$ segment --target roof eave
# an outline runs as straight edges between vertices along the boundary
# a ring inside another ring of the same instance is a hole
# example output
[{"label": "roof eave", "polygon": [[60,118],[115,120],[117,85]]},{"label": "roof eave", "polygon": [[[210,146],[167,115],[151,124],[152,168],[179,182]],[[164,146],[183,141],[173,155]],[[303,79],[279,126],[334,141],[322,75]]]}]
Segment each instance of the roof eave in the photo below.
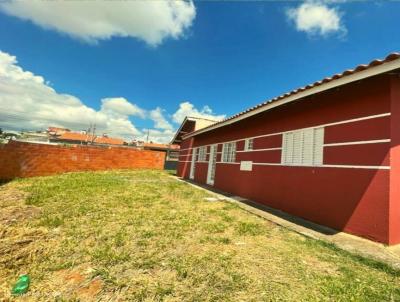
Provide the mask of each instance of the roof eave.
[{"label": "roof eave", "polygon": [[270,103],[236,117],[208,127],[182,136],[183,140],[206,132],[207,132],[229,125],[263,112],[270,110],[274,108],[306,97],[312,95],[347,84],[371,77],[398,69],[400,69],[400,58],[392,61],[357,72],[331,81],[288,96],[276,101],[269,101]]},{"label": "roof eave", "polygon": [[191,117],[187,117],[189,116],[185,117],[180,126],[178,130],[176,131],[174,136],[170,142],[171,146],[175,142],[177,137],[182,129],[184,125],[187,121],[193,121],[195,120]]}]

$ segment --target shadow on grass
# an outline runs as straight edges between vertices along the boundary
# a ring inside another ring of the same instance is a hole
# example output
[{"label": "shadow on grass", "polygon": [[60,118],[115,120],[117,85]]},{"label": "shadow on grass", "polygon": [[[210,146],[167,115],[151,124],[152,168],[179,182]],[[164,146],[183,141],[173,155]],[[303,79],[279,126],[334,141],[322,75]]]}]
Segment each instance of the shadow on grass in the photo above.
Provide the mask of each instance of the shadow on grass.
[{"label": "shadow on grass", "polygon": [[0,187],[7,184],[8,183],[12,181],[12,179],[6,180],[1,180],[0,178]]},{"label": "shadow on grass", "polygon": [[[258,209],[276,216],[293,223],[326,235],[333,235],[340,232],[339,231],[306,220],[289,214],[279,210],[275,209],[269,207],[244,198],[216,189],[214,187],[194,182],[186,179],[181,180],[212,192],[228,197],[257,209]],[[400,276],[400,270],[382,261],[370,258],[341,249],[333,243],[317,239],[309,238],[311,244],[325,247],[346,256],[367,266],[377,270],[384,271],[389,274],[396,277]]]},{"label": "shadow on grass", "polygon": [[184,181],[207,190],[224,196],[246,204],[252,207],[263,211],[293,223],[312,230],[321,233],[325,235],[333,235],[339,233],[337,230],[321,225],[312,222],[289,214],[280,210],[275,209],[265,205],[228,193],[214,188],[214,187],[202,184],[197,183],[186,179],[181,179]]}]

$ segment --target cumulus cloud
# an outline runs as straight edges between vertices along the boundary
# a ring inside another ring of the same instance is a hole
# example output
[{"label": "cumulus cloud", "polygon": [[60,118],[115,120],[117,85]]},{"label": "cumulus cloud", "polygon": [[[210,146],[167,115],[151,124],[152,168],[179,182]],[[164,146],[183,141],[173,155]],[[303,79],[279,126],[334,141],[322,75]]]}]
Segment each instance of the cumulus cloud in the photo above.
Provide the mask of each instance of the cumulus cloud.
[{"label": "cumulus cloud", "polygon": [[169,143],[176,132],[173,130],[169,130],[149,129],[142,129],[143,134],[139,139],[146,142],[148,137],[149,142],[165,143]]},{"label": "cumulus cloud", "polygon": [[[171,139],[177,127],[172,125],[163,109],[159,107],[148,111],[122,97],[102,98],[100,110],[96,110],[86,105],[78,98],[72,95],[59,93],[49,85],[43,77],[25,70],[19,66],[16,57],[4,52],[0,51],[0,128],[18,130],[34,130],[45,129],[50,126],[68,127],[72,130],[87,130],[90,124],[96,124],[96,134],[108,133],[110,136],[121,137],[129,141],[133,139],[147,140],[147,132],[151,141],[168,143]],[[216,120],[224,118],[224,115],[215,115],[209,106],[204,106],[200,111],[192,104],[188,102],[182,102],[177,110],[172,116],[172,120],[176,123],[182,122],[185,116],[201,117]],[[138,129],[129,118],[133,117],[144,119],[154,123],[154,129]]]},{"label": "cumulus cloud", "polygon": [[131,37],[140,39],[151,45],[158,45],[165,39],[169,37],[177,39],[183,36],[192,23],[196,15],[196,10],[192,1],[175,1],[171,0],[153,1],[138,0],[133,1],[88,0],[76,1],[64,0],[54,1],[32,0],[25,1],[17,0],[0,1],[0,9],[7,14],[26,20],[30,20],[35,24],[47,29],[55,30],[85,41],[92,42],[108,39],[112,37]]},{"label": "cumulus cloud", "polygon": [[133,116],[137,116],[141,118],[145,118],[145,110],[144,110],[136,105],[129,102],[129,101],[122,97],[118,97],[114,98],[106,98],[102,99],[102,102],[101,111],[109,115],[124,116],[130,115]]},{"label": "cumulus cloud", "polygon": [[168,130],[172,130],[173,128],[172,126],[163,115],[163,110],[159,107],[155,108],[157,109],[151,110],[149,115],[151,119],[152,119],[154,123],[154,127],[158,129]]},{"label": "cumulus cloud", "polygon": [[102,105],[99,112],[94,109],[85,105],[77,97],[67,94],[61,94],[48,85],[44,78],[22,69],[17,63],[16,57],[0,51],[0,115],[1,127],[19,130],[22,129],[45,129],[49,126],[59,126],[68,127],[75,130],[80,130],[87,129],[90,123],[95,123],[98,132],[106,132],[112,135],[122,137],[127,139],[142,134],[132,123],[129,119],[129,116],[142,116],[144,111],[134,104],[123,98],[107,98],[102,100]]},{"label": "cumulus cloud", "polygon": [[342,35],[346,34],[347,30],[343,24],[341,18],[343,14],[338,8],[330,7],[329,4],[337,1],[305,1],[297,7],[287,9],[286,14],[289,20],[294,23],[297,30],[305,32],[311,35],[317,35],[326,36],[330,34],[337,33]]},{"label": "cumulus cloud", "polygon": [[224,119],[227,115],[215,115],[212,110],[209,106],[204,106],[202,109],[198,110],[194,105],[189,102],[182,102],[179,106],[178,110],[172,115],[173,121],[179,124],[183,121],[186,116],[195,117],[205,118],[206,119],[215,120],[215,121]]}]

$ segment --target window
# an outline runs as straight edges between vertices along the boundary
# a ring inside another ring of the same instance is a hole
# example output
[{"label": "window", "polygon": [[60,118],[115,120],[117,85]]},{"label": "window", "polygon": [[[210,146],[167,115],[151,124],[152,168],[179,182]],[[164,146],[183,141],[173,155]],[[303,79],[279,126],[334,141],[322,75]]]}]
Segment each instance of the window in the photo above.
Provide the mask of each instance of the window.
[{"label": "window", "polygon": [[179,151],[169,151],[167,154],[167,160],[178,160],[179,158]]},{"label": "window", "polygon": [[282,163],[290,165],[298,165],[315,166],[323,164],[323,150],[324,132],[324,128],[312,128],[284,133],[283,138]]},{"label": "window", "polygon": [[207,147],[205,146],[203,146],[198,148],[198,160],[199,162],[206,161],[206,155]]},{"label": "window", "polygon": [[244,150],[247,151],[253,150],[253,143],[254,139],[252,138],[248,138],[250,139],[245,139],[245,145]]},{"label": "window", "polygon": [[236,152],[236,144],[235,142],[231,142],[229,143],[224,143],[223,145],[222,158],[222,162],[235,162]]}]

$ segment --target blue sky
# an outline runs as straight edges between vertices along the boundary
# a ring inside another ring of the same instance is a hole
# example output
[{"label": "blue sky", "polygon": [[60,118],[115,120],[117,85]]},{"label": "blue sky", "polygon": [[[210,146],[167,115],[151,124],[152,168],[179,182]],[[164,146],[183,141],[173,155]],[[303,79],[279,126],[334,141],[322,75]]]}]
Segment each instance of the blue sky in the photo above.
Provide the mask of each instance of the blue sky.
[{"label": "blue sky", "polygon": [[[400,50],[400,43],[398,21],[400,17],[400,2],[297,1],[281,2],[191,2],[180,5],[164,5],[157,1],[142,3],[140,7],[128,7],[118,8],[120,1],[113,1],[114,11],[108,14],[109,9],[102,6],[102,0],[77,2],[71,7],[65,7],[65,1],[57,0],[50,9],[45,7],[49,1],[7,1],[0,5],[0,65],[0,112],[0,127],[17,128],[45,128],[49,123],[79,130],[95,120],[101,131],[127,138],[142,138],[147,128],[152,128],[151,139],[157,141],[168,141],[185,114],[219,118],[231,115],[260,102],[341,71]],[[124,1],[131,5],[136,6],[138,1]]]}]

